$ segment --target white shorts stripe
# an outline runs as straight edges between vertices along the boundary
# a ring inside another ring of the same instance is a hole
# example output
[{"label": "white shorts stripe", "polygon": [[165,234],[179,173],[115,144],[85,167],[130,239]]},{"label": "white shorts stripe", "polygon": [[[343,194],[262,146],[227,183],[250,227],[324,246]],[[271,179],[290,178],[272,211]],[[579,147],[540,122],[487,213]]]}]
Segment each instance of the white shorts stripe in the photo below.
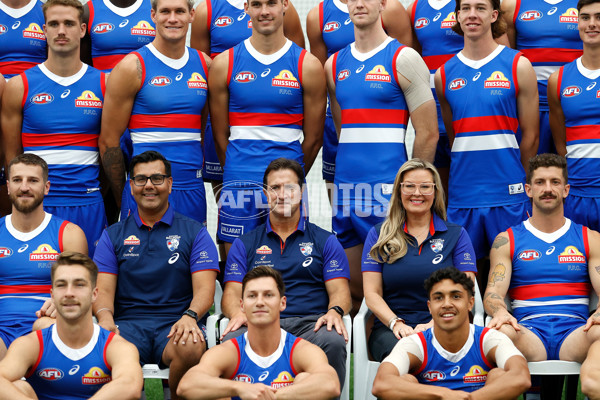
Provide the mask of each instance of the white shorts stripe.
[{"label": "white shorts stripe", "polygon": [[248,140],[271,141],[289,143],[302,140],[302,129],[277,127],[261,126],[230,126],[230,133],[229,141],[238,140]]},{"label": "white shorts stripe", "polygon": [[519,149],[519,146],[514,135],[512,134],[497,134],[493,135],[471,136],[455,138],[451,151],[454,152],[479,151],[486,150],[496,150],[510,148]]},{"label": "white shorts stripe", "polygon": [[586,158],[600,158],[600,143],[577,143],[579,144],[567,145],[567,158],[579,159]]},{"label": "white shorts stripe", "polygon": [[533,66],[538,81],[543,80],[548,80],[551,74],[558,70],[561,66]]},{"label": "white shorts stripe", "polygon": [[131,131],[131,136],[133,144],[146,143],[177,142],[182,141],[201,141],[201,135],[200,131],[194,132],[173,132],[157,131],[147,132],[149,131],[139,132]]},{"label": "white shorts stripe", "polygon": [[99,165],[99,155],[97,150],[90,151],[80,150],[32,150],[30,152],[35,154],[44,159],[47,164],[70,165]]},{"label": "white shorts stripe", "polygon": [[551,306],[554,305],[589,305],[589,297],[582,298],[570,299],[548,301],[543,301],[521,300],[513,300],[511,304],[512,304],[513,309],[523,307]]},{"label": "white shorts stripe", "polygon": [[341,131],[339,143],[404,143],[405,137],[405,128],[343,128]]}]

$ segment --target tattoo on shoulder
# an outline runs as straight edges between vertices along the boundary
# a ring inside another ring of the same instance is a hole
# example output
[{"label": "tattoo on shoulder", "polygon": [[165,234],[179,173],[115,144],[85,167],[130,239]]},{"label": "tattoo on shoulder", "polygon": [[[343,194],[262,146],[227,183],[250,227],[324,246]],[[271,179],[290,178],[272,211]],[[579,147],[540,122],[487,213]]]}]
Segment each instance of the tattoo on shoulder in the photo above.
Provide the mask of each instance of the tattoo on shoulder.
[{"label": "tattoo on shoulder", "polygon": [[499,248],[508,243],[508,239],[506,237],[500,236],[496,238],[493,243],[492,248],[496,249]]}]

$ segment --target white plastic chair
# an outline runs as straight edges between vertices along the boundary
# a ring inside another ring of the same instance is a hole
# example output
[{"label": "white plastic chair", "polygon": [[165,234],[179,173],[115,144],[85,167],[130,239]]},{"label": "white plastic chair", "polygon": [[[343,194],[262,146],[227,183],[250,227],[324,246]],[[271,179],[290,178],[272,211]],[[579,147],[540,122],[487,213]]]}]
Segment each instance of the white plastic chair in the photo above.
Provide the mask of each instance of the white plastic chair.
[{"label": "white plastic chair", "polygon": [[[354,320],[353,330],[354,342],[354,399],[367,400],[376,399],[371,393],[373,382],[380,364],[380,363],[369,359],[368,354],[366,331],[366,323],[372,313],[367,306],[365,300],[363,299],[360,309]],[[473,312],[473,324],[483,326],[484,318],[484,310],[483,303],[476,280],[475,280],[474,296],[475,302]]]},{"label": "white plastic chair", "polygon": [[[341,393],[340,400],[349,400],[350,372],[351,349],[352,337],[352,318],[348,314],[343,317],[343,321],[348,334],[348,341],[346,344],[347,357],[346,358],[346,372],[345,377],[344,386]],[[229,322],[229,318],[223,316],[219,321],[219,332],[224,331],[226,327]],[[360,398],[353,397],[358,400]],[[220,334],[217,335],[220,337]]]}]

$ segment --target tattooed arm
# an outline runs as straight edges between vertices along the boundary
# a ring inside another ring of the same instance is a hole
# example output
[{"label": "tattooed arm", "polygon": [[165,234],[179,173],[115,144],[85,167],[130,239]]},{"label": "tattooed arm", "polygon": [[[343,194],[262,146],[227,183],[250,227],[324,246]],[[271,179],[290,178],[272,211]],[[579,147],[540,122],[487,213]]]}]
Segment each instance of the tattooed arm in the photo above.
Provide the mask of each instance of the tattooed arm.
[{"label": "tattooed arm", "polygon": [[115,67],[109,76],[106,87],[102,119],[102,125],[98,143],[99,143],[100,154],[105,173],[110,181],[114,196],[117,203],[120,207],[125,178],[125,162],[120,147],[120,137],[127,128],[136,95],[141,86],[142,78],[142,67],[137,55],[129,54]]},{"label": "tattooed arm", "polygon": [[516,331],[520,330],[517,321],[507,310],[504,300],[509,287],[512,271],[512,262],[508,234],[504,232],[497,236],[493,243],[490,255],[490,273],[484,297],[484,305],[486,313],[492,317],[491,322],[487,325],[491,328],[500,329],[503,324],[510,324]]},{"label": "tattooed arm", "polygon": [[[596,294],[600,296],[600,234],[597,232],[588,228],[583,229],[587,229],[588,235],[589,254],[588,257],[588,267],[591,284]],[[595,312],[589,317],[584,328],[585,333],[594,325],[600,325],[600,302]]]}]

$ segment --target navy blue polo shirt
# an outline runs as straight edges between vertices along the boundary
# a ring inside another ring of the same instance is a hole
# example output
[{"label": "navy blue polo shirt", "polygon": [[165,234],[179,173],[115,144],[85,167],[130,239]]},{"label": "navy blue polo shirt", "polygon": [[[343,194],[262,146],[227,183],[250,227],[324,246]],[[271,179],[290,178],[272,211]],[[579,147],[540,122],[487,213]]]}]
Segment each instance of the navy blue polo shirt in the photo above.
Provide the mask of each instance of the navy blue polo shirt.
[{"label": "navy blue polo shirt", "polygon": [[241,236],[234,241],[228,254],[224,282],[241,282],[247,271],[257,266],[266,265],[278,270],[282,275],[286,287],[287,307],[281,314],[281,318],[305,316],[324,313],[328,310],[329,298],[325,285],[325,281],[341,278],[349,280],[350,276],[347,258],[340,243],[333,234],[311,223],[305,218],[301,216],[297,229],[284,242],[271,227],[270,220],[248,233]]},{"label": "navy blue polo shirt", "polygon": [[[416,246],[416,238],[413,243],[408,242],[407,254],[391,264],[377,262],[368,254],[378,239],[382,223],[375,226],[368,233],[363,250],[362,263],[362,272],[377,272],[382,274],[383,292],[383,298],[392,311],[405,320],[407,324],[413,327],[418,324],[429,322],[431,317],[427,307],[428,296],[424,288],[424,282],[435,270],[453,265],[458,269],[465,272],[477,272],[475,261],[476,259],[474,249],[467,232],[461,226],[444,221],[438,215],[433,214],[427,239],[423,241],[420,246]],[[376,319],[375,324],[380,325],[380,321]]]},{"label": "navy blue polo shirt", "polygon": [[179,316],[189,308],[193,295],[192,273],[209,270],[219,271],[217,249],[205,227],[200,223],[176,212],[170,205],[162,218],[151,228],[142,221],[136,208],[126,219],[115,224],[104,230],[97,246],[94,258],[100,272],[118,275],[114,305],[115,309],[115,318],[143,316],[168,317]]}]

